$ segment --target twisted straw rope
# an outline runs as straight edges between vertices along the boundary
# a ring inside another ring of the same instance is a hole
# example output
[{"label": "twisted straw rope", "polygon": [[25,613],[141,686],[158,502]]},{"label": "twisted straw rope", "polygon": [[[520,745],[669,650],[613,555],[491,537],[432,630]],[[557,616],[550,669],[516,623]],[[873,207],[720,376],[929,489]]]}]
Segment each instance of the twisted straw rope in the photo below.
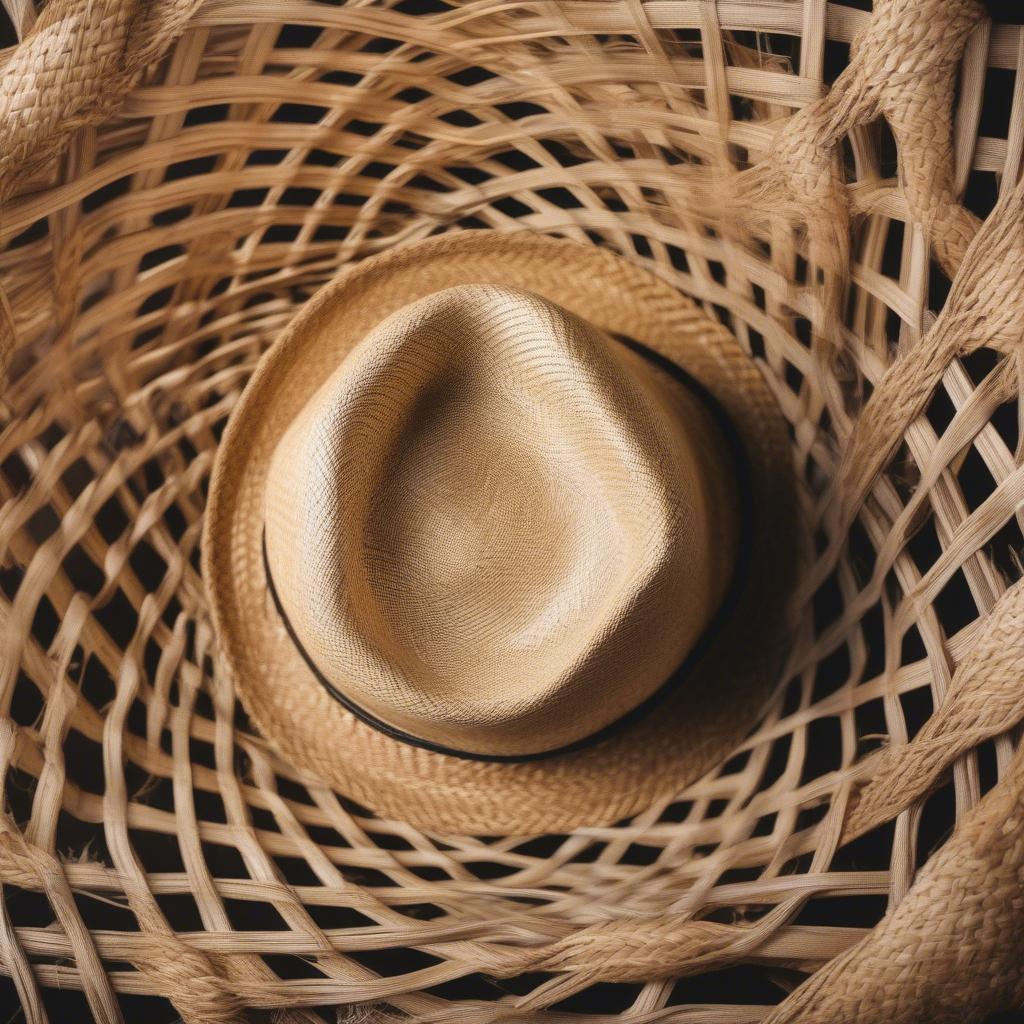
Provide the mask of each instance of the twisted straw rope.
[{"label": "twisted straw rope", "polygon": [[59,153],[78,129],[104,120],[118,107],[147,64],[159,58],[184,29],[199,0],[62,0],[45,5],[28,38],[15,50],[0,79],[0,204],[8,198],[21,180],[39,171],[45,162]]},{"label": "twisted straw rope", "polygon": [[961,263],[978,221],[954,196],[952,176],[952,107],[956,74],[968,36],[984,17],[984,6],[977,0],[879,0],[867,25],[852,41],[849,63],[824,98],[799,110],[777,133],[767,161],[744,173],[738,186],[737,207],[747,212],[752,207],[768,220],[782,209],[791,221],[808,225],[810,260],[835,272],[824,299],[832,315],[839,316],[839,303],[849,259],[850,200],[843,176],[840,142],[853,129],[885,116],[906,159],[903,164],[903,189],[912,219],[924,228],[945,271],[952,276]]},{"label": "twisted straw rope", "polygon": [[[833,556],[889,458],[955,358],[984,346],[1019,358],[1024,326],[1024,294],[1019,287],[1024,260],[1024,184],[1007,192],[983,226],[956,199],[952,176],[951,113],[956,71],[969,31],[981,21],[983,8],[972,0],[881,0],[852,46],[850,65],[824,98],[805,107],[780,128],[767,160],[721,184],[723,221],[739,213],[769,225],[777,217],[807,227],[811,260],[832,270],[824,300],[836,309],[849,259],[850,196],[843,180],[838,144],[851,129],[884,115],[907,158],[902,165],[904,193],[913,220],[924,230],[938,261],[954,281],[949,300],[930,332],[889,367],[852,430],[832,492]],[[784,1021],[963,1020],[1024,998],[1024,912],[1019,895],[1024,883],[1024,761],[1018,752],[999,785],[961,820],[954,835],[920,872],[912,888],[869,936],[827,965],[770,1016],[772,1024]],[[185,26],[195,2],[125,3],[52,0],[24,44],[15,51],[0,83],[0,202],[56,155],[75,130],[108,117],[139,76]],[[1024,600],[1019,583],[1005,593],[985,619],[973,647],[954,672],[946,701],[910,744],[890,747],[864,764],[864,783],[850,792],[834,842],[848,840],[892,818],[929,791],[961,753],[1019,723],[1024,713],[1020,682],[1024,660]],[[755,949],[759,928],[668,917],[596,925],[540,948],[495,948],[495,975],[541,970],[599,980],[624,981],[673,976],[731,962]],[[231,960],[198,953],[173,936],[141,878],[124,889],[144,933],[138,965],[189,1021],[238,1019],[245,1006],[285,1005],[291,1000],[260,979],[228,981]],[[80,959],[95,948],[76,915],[62,912],[71,897],[63,865],[5,821],[0,829],[0,857],[5,879],[46,892]],[[118,1019],[98,958],[81,966],[91,1006],[99,1019]],[[698,209],[709,196],[697,174],[680,169],[681,206]],[[969,986],[950,969],[967,958],[975,978]],[[780,907],[779,919],[795,911],[793,903]]]}]

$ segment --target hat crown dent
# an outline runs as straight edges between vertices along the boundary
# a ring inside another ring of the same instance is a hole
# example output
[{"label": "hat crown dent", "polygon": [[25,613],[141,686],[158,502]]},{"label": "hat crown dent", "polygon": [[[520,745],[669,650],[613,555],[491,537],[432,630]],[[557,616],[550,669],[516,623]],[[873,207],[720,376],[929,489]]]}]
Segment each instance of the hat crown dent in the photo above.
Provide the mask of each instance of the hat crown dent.
[{"label": "hat crown dent", "polygon": [[619,719],[660,688],[693,646],[716,610],[732,574],[738,530],[735,489],[722,441],[699,398],[668,374],[564,309],[534,294],[500,286],[469,284],[428,295],[390,315],[354,347],[283,432],[270,463],[264,509],[267,563],[273,586],[296,639],[332,688],[387,726],[433,744],[480,755],[515,756],[550,750],[584,739]]}]

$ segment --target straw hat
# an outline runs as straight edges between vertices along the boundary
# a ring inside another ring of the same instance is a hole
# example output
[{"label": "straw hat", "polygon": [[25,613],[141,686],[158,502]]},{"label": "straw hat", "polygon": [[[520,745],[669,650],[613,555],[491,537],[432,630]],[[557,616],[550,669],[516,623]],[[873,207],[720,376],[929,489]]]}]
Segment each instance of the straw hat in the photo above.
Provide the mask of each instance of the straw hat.
[{"label": "straw hat", "polygon": [[211,482],[204,538],[204,576],[225,662],[249,713],[291,762],[308,768],[378,812],[442,831],[505,834],[610,823],[671,794],[730,751],[759,713],[787,631],[779,614],[793,557],[791,484],[783,419],[759,373],[732,336],[671,287],[605,250],[528,234],[470,232],[397,247],[347,270],[310,300],[265,356],[224,432]]},{"label": "straw hat", "polygon": [[[977,0],[620,3],[157,0],[4,0],[20,42],[0,52],[0,925],[0,1008],[30,1020],[373,1021],[689,1024],[960,1024],[1024,1002],[1024,647],[1021,339],[1024,335],[1023,27],[991,22]],[[530,371],[529,355],[565,372],[569,387]],[[481,700],[482,682],[521,701]],[[489,586],[457,585],[468,564]]]}]

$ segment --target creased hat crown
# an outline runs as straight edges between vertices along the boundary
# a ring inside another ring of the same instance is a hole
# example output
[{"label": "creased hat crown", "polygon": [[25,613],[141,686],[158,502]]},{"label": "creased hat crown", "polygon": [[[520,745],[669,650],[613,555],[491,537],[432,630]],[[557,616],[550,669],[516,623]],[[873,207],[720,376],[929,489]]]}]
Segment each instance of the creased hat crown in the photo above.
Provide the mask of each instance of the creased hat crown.
[{"label": "creased hat crown", "polygon": [[271,462],[265,500],[265,548],[269,581],[295,641],[328,688],[368,720],[429,746],[481,756],[527,756],[575,744],[609,727],[660,690],[706,629],[730,581],[738,542],[734,467],[702,396],[638,353],[538,295],[499,286],[465,284],[421,298],[388,317],[347,355],[282,434]]}]

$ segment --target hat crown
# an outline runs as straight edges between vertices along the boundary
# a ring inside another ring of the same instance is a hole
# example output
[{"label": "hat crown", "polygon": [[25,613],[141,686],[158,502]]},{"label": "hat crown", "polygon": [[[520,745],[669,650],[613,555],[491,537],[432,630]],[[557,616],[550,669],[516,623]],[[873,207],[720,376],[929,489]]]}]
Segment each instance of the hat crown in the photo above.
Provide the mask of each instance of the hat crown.
[{"label": "hat crown", "polygon": [[435,746],[485,756],[521,756],[555,749],[600,732],[655,693],[692,648],[714,613],[729,582],[736,551],[737,513],[729,459],[707,410],[694,393],[634,352],[547,300],[525,291],[471,283],[436,292],[393,313],[355,347],[288,426],[271,460],[266,493],[265,542],[269,578],[297,644],[334,693],[388,728]]}]

